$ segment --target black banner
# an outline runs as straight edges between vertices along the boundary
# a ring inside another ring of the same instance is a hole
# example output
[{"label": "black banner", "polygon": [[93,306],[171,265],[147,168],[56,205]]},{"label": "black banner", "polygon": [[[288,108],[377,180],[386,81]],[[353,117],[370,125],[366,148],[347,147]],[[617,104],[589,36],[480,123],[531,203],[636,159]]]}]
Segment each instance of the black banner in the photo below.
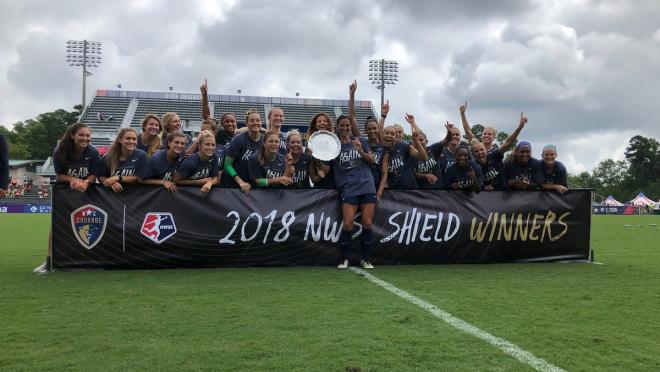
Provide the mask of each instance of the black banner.
[{"label": "black banner", "polygon": [[[253,190],[246,196],[237,189],[214,189],[205,196],[195,187],[180,187],[176,195],[158,187],[126,186],[120,194],[96,185],[83,194],[64,187],[55,187],[53,198],[53,268],[137,268],[304,265],[336,265],[339,261],[338,237],[341,230],[341,212],[336,190],[299,189]],[[376,238],[371,255],[373,264],[419,264],[578,260],[586,260],[589,256],[591,205],[590,190],[572,190],[562,195],[554,192],[483,192],[478,194],[439,190],[387,190],[376,209],[373,231]],[[357,216],[354,231],[352,262],[357,262],[362,228]]]}]

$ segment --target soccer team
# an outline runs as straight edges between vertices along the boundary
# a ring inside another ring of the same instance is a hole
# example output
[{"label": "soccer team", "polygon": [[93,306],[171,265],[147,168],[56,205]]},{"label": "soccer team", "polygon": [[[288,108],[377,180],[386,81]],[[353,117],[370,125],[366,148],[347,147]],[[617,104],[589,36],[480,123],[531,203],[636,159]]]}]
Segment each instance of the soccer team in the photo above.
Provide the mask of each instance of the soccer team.
[{"label": "soccer team", "polygon": [[274,106],[268,113],[268,129],[263,128],[260,114],[254,109],[245,114],[245,128],[237,128],[236,114],[224,113],[218,123],[211,118],[208,106],[208,86],[206,82],[201,87],[203,120],[200,134],[194,140],[181,131],[181,121],[177,113],[167,113],[162,118],[149,114],[143,120],[141,134],[130,128],[122,128],[107,153],[101,158],[97,149],[90,144],[91,129],[83,123],[71,125],[58,143],[53,156],[58,181],[68,183],[72,189],[83,192],[92,184],[97,183],[121,193],[124,184],[136,183],[159,185],[171,192],[177,192],[177,185],[199,185],[202,193],[207,193],[215,186],[240,188],[246,195],[253,188],[337,188],[341,198],[343,221],[339,242],[341,253],[339,268],[347,268],[355,215],[360,209],[362,228],[360,265],[365,268],[374,268],[368,260],[373,238],[371,229],[375,208],[385,189],[447,189],[477,192],[499,190],[553,190],[563,193],[567,191],[567,175],[565,167],[556,159],[557,153],[553,144],[543,147],[541,161],[533,157],[530,143],[523,141],[514,144],[528,120],[522,113],[516,130],[500,146],[496,144],[497,133],[493,127],[486,127],[479,141],[472,132],[466,116],[467,102],[460,106],[462,126],[470,143],[462,142],[460,128],[446,122],[446,136],[439,142],[430,145],[411,114],[404,117],[411,128],[411,142],[404,141],[403,127],[397,124],[385,126],[390,107],[388,102],[383,105],[380,119],[367,118],[364,137],[356,121],[354,104],[357,82],[349,85],[349,113],[338,117],[335,126],[325,113],[316,114],[309,123],[308,136],[321,130],[335,133],[341,144],[339,155],[332,161],[321,161],[315,158],[312,149],[304,146],[301,133],[295,130],[283,134],[284,111]]}]

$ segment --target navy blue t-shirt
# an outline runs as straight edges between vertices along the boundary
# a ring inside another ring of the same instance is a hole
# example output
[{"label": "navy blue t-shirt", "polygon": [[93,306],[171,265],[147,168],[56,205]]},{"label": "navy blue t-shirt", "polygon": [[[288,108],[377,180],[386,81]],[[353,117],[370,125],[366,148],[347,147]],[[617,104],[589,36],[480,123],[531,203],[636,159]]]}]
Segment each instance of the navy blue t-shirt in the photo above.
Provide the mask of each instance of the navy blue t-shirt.
[{"label": "navy blue t-shirt", "polygon": [[515,160],[505,166],[505,173],[506,181],[511,180],[517,180],[526,182],[531,183],[535,183],[535,176],[537,169],[539,165],[539,161],[534,158],[530,158],[527,164],[524,166],[519,165]]},{"label": "navy blue t-shirt", "polygon": [[178,157],[170,162],[167,157],[167,150],[159,150],[150,158],[147,164],[143,169],[142,175],[139,176],[144,179],[155,179],[167,181],[173,181],[174,175],[176,172],[181,161],[182,157]]},{"label": "navy blue t-shirt", "polygon": [[543,161],[539,161],[539,165],[536,172],[535,177],[535,182],[540,185],[543,184],[556,184],[561,185],[567,187],[567,172],[565,167],[560,161],[555,161],[552,171],[548,172],[545,165]]},{"label": "navy blue t-shirt", "polygon": [[177,172],[182,178],[182,179],[197,180],[209,177],[218,177],[218,158],[215,153],[205,161],[202,161],[198,153],[194,153],[182,161]]},{"label": "navy blue t-shirt", "polygon": [[422,174],[432,174],[437,177],[437,181],[432,184],[423,178],[417,179],[419,188],[424,189],[441,189],[445,187],[444,180],[444,170],[437,160],[441,154],[444,147],[441,143],[438,142],[427,147],[426,149],[428,157],[427,161],[415,161],[415,172]]},{"label": "navy blue t-shirt", "polygon": [[236,136],[231,142],[225,153],[225,156],[234,158],[234,168],[238,176],[246,182],[249,180],[249,170],[248,166],[250,158],[256,156],[260,150],[263,142],[263,135],[260,136],[258,141],[253,141],[249,136],[247,131]]},{"label": "navy blue t-shirt", "polygon": [[257,187],[260,187],[255,180],[264,178],[269,179],[275,178],[283,176],[286,169],[286,160],[283,154],[277,152],[272,160],[266,160],[263,164],[259,164],[258,154],[250,158],[248,164],[249,174],[249,178],[253,185]]},{"label": "navy blue t-shirt", "polygon": [[458,183],[461,190],[473,190],[473,181],[467,174],[470,170],[474,170],[476,175],[476,179],[479,186],[481,189],[483,186],[483,176],[481,166],[475,162],[470,160],[467,167],[463,168],[459,167],[458,163],[454,163],[447,168],[446,177],[446,185],[450,188],[452,183]]},{"label": "navy blue t-shirt", "polygon": [[60,159],[57,153],[53,153],[53,163],[56,174],[62,174],[81,179],[86,179],[91,174],[97,174],[99,164],[101,159],[98,151],[93,145],[88,145],[76,159]]},{"label": "navy blue t-shirt", "polygon": [[[439,162],[445,171],[445,173],[449,166],[456,162],[455,153],[451,152],[448,146],[444,146],[440,155],[440,160]],[[470,148],[468,144],[464,142],[460,142],[458,148],[464,148],[468,150],[468,154],[470,161],[472,158]]]},{"label": "navy blue t-shirt", "polygon": [[500,148],[495,148],[486,154],[486,165],[480,165],[484,178],[484,185],[491,185],[494,190],[506,190],[506,181],[504,177],[504,172],[503,155],[499,149]]},{"label": "navy blue t-shirt", "polygon": [[[332,162],[335,183],[342,197],[349,197],[362,195],[376,192],[373,177],[369,165],[355,148],[352,142],[342,143],[340,153]],[[366,138],[359,138],[362,148],[364,152],[369,152],[369,147]]]},{"label": "navy blue t-shirt", "polygon": [[385,147],[381,144],[370,144],[369,147],[373,155],[375,162],[374,164],[370,164],[370,168],[376,189],[378,189],[380,183],[382,166],[382,162],[385,152]]},{"label": "navy blue t-shirt", "polygon": [[142,174],[144,168],[147,163],[147,157],[145,152],[136,148],[127,159],[123,161],[120,161],[114,173],[110,175],[109,160],[110,153],[104,155],[100,162],[97,175],[100,177],[109,177],[122,175],[122,177],[131,176],[137,176]]},{"label": "navy blue t-shirt", "polygon": [[216,134],[216,144],[227,146],[229,145],[235,136],[229,136],[226,131],[222,130],[224,129],[219,129]]},{"label": "navy blue t-shirt", "polygon": [[287,136],[284,132],[280,132],[279,135],[279,149],[278,151],[283,154],[287,154],[287,145],[286,140]]},{"label": "navy blue t-shirt", "polygon": [[293,164],[294,168],[294,172],[292,176],[293,183],[292,187],[301,188],[310,188],[309,175],[309,166],[312,160],[310,156],[304,153],[301,153],[298,162]]},{"label": "navy blue t-shirt", "polygon": [[397,143],[392,150],[388,151],[389,155],[388,174],[388,182],[389,188],[396,189],[404,189],[417,188],[418,185],[414,175],[413,170],[410,166],[412,162],[410,152],[410,144],[406,143]]}]

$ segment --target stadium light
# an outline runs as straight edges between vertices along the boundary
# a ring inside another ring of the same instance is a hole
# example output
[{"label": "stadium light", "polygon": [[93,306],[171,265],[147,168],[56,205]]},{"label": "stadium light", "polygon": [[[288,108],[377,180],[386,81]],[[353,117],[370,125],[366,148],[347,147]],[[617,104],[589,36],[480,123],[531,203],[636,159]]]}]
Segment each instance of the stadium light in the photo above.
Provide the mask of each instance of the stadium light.
[{"label": "stadium light", "polygon": [[375,85],[377,89],[381,90],[381,110],[384,103],[384,93],[386,85],[395,85],[398,80],[398,62],[381,59],[379,60],[371,60],[369,63],[369,79],[373,85]]},{"label": "stadium light", "polygon": [[87,71],[87,68],[96,67],[102,63],[102,44],[99,42],[84,40],[70,40],[66,42],[66,62],[68,62],[70,66],[82,66],[82,72],[83,76],[82,83],[82,103],[81,116],[85,109],[86,95],[86,77],[93,74]]}]

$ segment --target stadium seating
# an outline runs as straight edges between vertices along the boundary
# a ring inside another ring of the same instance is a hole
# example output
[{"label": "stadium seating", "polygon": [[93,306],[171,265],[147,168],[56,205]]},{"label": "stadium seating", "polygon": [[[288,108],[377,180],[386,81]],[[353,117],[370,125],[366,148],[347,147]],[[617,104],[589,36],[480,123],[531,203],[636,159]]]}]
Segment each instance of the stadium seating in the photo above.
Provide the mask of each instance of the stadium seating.
[{"label": "stadium seating", "polygon": [[[97,146],[110,146],[123,122],[139,132],[142,119],[149,113],[161,116],[167,112],[176,112],[182,120],[182,130],[189,132],[197,132],[202,119],[201,102],[200,94],[168,93],[102,90],[97,93],[86,110],[82,120],[92,128],[92,143]],[[221,95],[210,95],[211,111],[215,119],[220,119],[223,113],[230,112],[235,113],[238,127],[245,125],[245,112],[251,109],[257,109],[265,125],[267,112],[272,107],[281,107],[285,115],[284,131],[298,129],[305,133],[312,118],[316,113],[325,112],[335,124],[338,114],[348,114],[348,100],[333,100],[243,96]],[[358,101],[356,105],[356,120],[363,129],[367,116],[376,116],[369,101]],[[99,120],[98,113],[103,117]]]}]

